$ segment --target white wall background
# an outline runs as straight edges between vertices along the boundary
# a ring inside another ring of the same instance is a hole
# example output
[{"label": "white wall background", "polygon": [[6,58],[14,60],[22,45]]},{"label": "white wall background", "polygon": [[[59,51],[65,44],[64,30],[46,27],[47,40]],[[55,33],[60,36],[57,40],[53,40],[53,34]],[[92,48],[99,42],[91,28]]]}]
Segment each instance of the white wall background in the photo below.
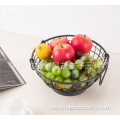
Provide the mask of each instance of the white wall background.
[{"label": "white wall background", "polygon": [[0,16],[1,22],[0,29],[4,31],[6,31],[34,37],[45,39],[53,36],[65,34],[85,34],[102,45],[107,51],[112,52],[119,53],[120,55],[120,6],[1,6],[1,18]]}]

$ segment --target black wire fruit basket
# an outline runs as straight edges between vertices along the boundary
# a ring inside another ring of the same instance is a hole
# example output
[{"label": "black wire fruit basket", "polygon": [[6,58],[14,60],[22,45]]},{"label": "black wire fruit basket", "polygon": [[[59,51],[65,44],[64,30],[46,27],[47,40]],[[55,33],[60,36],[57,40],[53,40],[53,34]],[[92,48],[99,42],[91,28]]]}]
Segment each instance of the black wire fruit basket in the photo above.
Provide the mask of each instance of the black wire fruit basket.
[{"label": "black wire fruit basket", "polygon": [[[33,51],[30,59],[30,62],[32,70],[35,70],[39,77],[44,81],[47,86],[53,89],[53,91],[54,91],[59,94],[67,96],[72,96],[77,95],[82,93],[88,88],[92,85],[98,80],[99,80],[99,85],[103,84],[102,83],[108,68],[109,56],[109,55],[103,47],[99,44],[93,40],[92,39],[93,45],[91,51],[87,54],[89,54],[95,58],[96,59],[102,58],[103,62],[103,67],[102,71],[95,76],[95,77],[88,79],[84,81],[74,82],[60,82],[49,78],[40,73],[40,71],[39,67],[41,59],[40,58],[36,56],[35,52],[35,48]],[[61,36],[57,36],[44,40],[42,40],[41,43],[44,43],[48,45],[50,44],[50,42],[56,38],[61,37],[66,37],[71,43],[71,41],[74,36],[75,35],[59,35]],[[64,85],[72,85],[72,87],[68,89],[69,88],[65,88],[61,87]],[[81,87],[81,83],[82,84],[85,83],[85,86],[83,87]],[[51,82],[48,82],[49,81]]]}]

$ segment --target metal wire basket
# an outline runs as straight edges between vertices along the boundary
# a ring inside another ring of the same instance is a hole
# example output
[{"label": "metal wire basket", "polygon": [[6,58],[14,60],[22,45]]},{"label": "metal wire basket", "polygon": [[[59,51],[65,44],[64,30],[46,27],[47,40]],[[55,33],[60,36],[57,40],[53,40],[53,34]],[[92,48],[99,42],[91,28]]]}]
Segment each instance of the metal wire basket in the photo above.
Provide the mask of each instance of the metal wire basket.
[{"label": "metal wire basket", "polygon": [[[101,45],[96,42],[92,40],[93,44],[91,51],[88,53],[96,59],[102,58],[103,60],[103,68],[101,72],[99,73],[94,77],[90,79],[84,81],[76,82],[60,82],[49,78],[45,76],[40,73],[39,65],[41,60],[40,58],[36,56],[35,52],[35,48],[33,51],[30,59],[30,62],[32,70],[35,70],[37,74],[38,74],[41,79],[43,79],[43,80],[47,86],[53,89],[56,93],[67,96],[72,96],[77,95],[82,93],[88,88],[92,85],[98,80],[99,80],[99,85],[101,85],[105,76],[107,69],[108,69],[109,55],[106,51]],[[56,36],[48,39],[46,40],[42,40],[41,43],[44,43],[49,45],[51,41],[55,39],[55,38],[62,37],[66,37],[71,43],[71,41],[74,36],[75,35],[59,35],[61,36]],[[68,89],[67,88],[63,88],[62,86],[67,84],[68,85],[72,85],[72,87]],[[83,87],[81,87],[81,83],[82,84],[85,83],[85,86]],[[48,84],[47,80],[51,81]]]}]

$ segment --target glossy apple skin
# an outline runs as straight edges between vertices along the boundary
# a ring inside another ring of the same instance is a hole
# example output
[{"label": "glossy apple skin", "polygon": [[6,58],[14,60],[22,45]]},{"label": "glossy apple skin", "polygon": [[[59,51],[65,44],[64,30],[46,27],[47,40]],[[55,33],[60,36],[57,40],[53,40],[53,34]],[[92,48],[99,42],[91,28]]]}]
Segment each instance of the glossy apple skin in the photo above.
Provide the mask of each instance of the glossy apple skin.
[{"label": "glossy apple skin", "polygon": [[74,36],[71,42],[71,44],[75,50],[75,52],[89,53],[91,49],[93,44],[91,39],[88,37],[84,35],[78,34]]},{"label": "glossy apple skin", "polygon": [[51,41],[49,46],[52,48],[50,49],[52,49],[59,44],[70,44],[69,40],[67,38],[63,37],[58,37],[60,38],[57,38]]},{"label": "glossy apple skin", "polygon": [[73,47],[71,45],[67,44],[60,44],[55,47],[54,48],[52,53],[54,61],[59,64],[66,62],[68,60],[72,61],[74,59],[75,55],[75,51]]}]

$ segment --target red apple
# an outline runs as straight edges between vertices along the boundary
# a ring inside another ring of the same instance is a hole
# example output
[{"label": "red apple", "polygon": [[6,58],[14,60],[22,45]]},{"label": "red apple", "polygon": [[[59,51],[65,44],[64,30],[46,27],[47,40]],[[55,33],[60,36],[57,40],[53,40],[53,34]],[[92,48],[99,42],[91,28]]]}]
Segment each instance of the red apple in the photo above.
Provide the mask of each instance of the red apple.
[{"label": "red apple", "polygon": [[85,35],[77,34],[79,35],[75,35],[73,38],[71,42],[71,46],[72,45],[76,52],[89,53],[91,49],[93,44],[91,39]]},{"label": "red apple", "polygon": [[53,49],[56,45],[61,44],[70,44],[69,40],[67,38],[63,37],[58,37],[60,38],[57,38],[51,41],[50,45],[49,46]]},{"label": "red apple", "polygon": [[60,44],[55,47],[54,48],[52,53],[53,57],[53,58],[55,62],[60,64],[63,63],[68,60],[72,61],[74,59],[75,55],[75,51],[73,47],[71,45],[67,44]]}]

